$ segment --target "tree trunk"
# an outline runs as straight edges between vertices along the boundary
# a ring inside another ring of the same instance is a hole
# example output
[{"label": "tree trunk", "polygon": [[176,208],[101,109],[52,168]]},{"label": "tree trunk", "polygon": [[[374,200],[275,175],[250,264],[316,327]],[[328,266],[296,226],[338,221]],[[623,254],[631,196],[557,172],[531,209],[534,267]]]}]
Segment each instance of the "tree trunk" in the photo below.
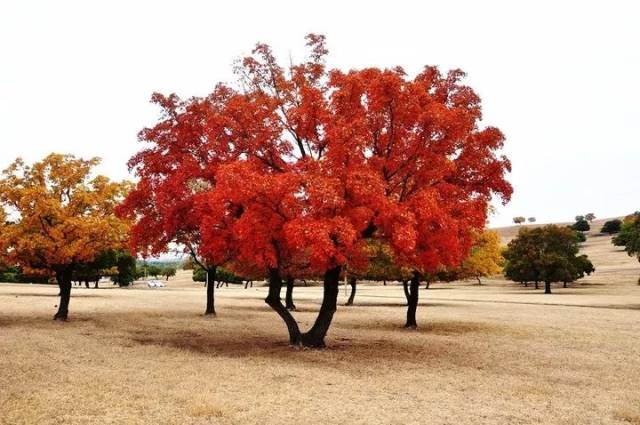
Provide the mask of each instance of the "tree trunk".
[{"label": "tree trunk", "polygon": [[357,280],[355,277],[350,277],[349,281],[351,288],[351,292],[349,297],[348,300],[345,305],[349,306],[353,305],[356,292]]},{"label": "tree trunk", "polygon": [[215,301],[214,294],[216,274],[216,267],[212,267],[206,270],[207,275],[207,279],[206,286],[207,284],[206,302],[206,306],[205,315],[209,315],[216,316],[214,301]]},{"label": "tree trunk", "polygon": [[547,281],[545,283],[545,289],[544,293],[547,294],[551,294],[551,283]]},{"label": "tree trunk", "polygon": [[386,279],[383,279],[383,286],[386,286],[387,282],[386,283]]},{"label": "tree trunk", "polygon": [[325,346],[324,340],[329,328],[334,314],[337,308],[337,300],[339,289],[339,282],[341,266],[337,266],[326,271],[324,277],[324,282],[323,299],[319,313],[314,324],[310,330],[302,335],[302,342],[304,346],[317,348],[321,348]]},{"label": "tree trunk", "polygon": [[535,286],[535,289],[539,289],[539,285],[538,283],[540,282],[536,281],[534,282]]},{"label": "tree trunk", "polygon": [[478,280],[478,285],[480,285],[481,287],[482,283],[481,280],[479,276],[476,276],[477,282]]},{"label": "tree trunk", "polygon": [[249,281],[247,281],[249,280],[245,281],[244,289],[247,289],[248,287]]},{"label": "tree trunk", "polygon": [[427,280],[425,285],[425,289],[429,289],[430,287],[430,285],[431,281],[429,280]]},{"label": "tree trunk", "polygon": [[86,288],[90,288],[89,281],[90,280],[85,280],[85,286]]},{"label": "tree trunk", "polygon": [[98,278],[95,282],[94,287],[94,289],[98,289],[99,287],[99,280]]},{"label": "tree trunk", "polygon": [[524,282],[524,286],[527,287],[528,287],[528,282]]},{"label": "tree trunk", "polygon": [[291,276],[286,279],[286,295],[285,299],[286,309],[292,311],[296,310],[296,307],[293,301],[292,295],[294,286],[294,280]]},{"label": "tree trunk", "polygon": [[283,320],[287,327],[289,335],[289,343],[293,346],[301,346],[301,333],[298,324],[289,311],[282,303],[280,295],[282,287],[282,280],[278,268],[269,268],[269,288],[268,295],[265,299],[265,303],[271,307]]},{"label": "tree trunk", "polygon": [[567,282],[565,282],[567,281],[563,282],[563,288],[567,288]]},{"label": "tree trunk", "polygon": [[54,316],[53,320],[61,320],[65,321],[68,320],[68,308],[70,300],[71,289],[72,285],[72,270],[70,267],[56,272],[56,278],[58,282],[60,290],[60,300],[58,310]]},{"label": "tree trunk", "polygon": [[420,276],[418,272],[414,272],[410,282],[410,289],[408,292],[409,297],[408,298],[407,319],[406,320],[405,328],[409,328],[413,329],[417,328],[416,315],[417,308],[418,302],[419,290]]},{"label": "tree trunk", "polygon": [[404,292],[406,299],[407,305],[409,304],[410,294],[409,295],[408,285],[408,281],[404,279],[403,278],[402,283]]}]

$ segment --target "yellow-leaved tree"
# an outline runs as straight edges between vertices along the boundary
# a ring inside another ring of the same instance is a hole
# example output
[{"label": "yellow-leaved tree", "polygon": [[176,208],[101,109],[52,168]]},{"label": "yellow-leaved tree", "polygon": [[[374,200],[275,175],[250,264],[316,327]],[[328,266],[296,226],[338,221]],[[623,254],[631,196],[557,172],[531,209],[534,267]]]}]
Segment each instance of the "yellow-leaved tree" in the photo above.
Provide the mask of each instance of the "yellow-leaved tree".
[{"label": "yellow-leaved tree", "polygon": [[465,259],[460,268],[460,278],[475,278],[481,284],[481,277],[486,277],[495,275],[501,272],[504,264],[504,259],[502,255],[502,249],[498,233],[494,231],[485,229],[476,235],[474,245],[469,256]]},{"label": "yellow-leaved tree", "polygon": [[6,218],[6,214],[3,208],[0,208],[0,269],[2,269],[6,263],[6,255],[7,251],[6,238],[4,234],[7,226]]},{"label": "yellow-leaved tree", "polygon": [[55,276],[60,288],[60,303],[54,319],[67,320],[71,288],[71,281],[74,270],[81,263],[93,261],[98,254],[106,250],[125,248],[129,224],[113,214],[114,207],[123,199],[130,186],[129,182],[112,182],[106,176],[93,176],[92,169],[100,163],[98,157],[86,160],[69,155],[51,154],[30,166],[19,158],[3,171],[0,181],[0,208],[6,217],[1,232],[4,246],[3,253],[7,263],[19,266],[27,273]]}]

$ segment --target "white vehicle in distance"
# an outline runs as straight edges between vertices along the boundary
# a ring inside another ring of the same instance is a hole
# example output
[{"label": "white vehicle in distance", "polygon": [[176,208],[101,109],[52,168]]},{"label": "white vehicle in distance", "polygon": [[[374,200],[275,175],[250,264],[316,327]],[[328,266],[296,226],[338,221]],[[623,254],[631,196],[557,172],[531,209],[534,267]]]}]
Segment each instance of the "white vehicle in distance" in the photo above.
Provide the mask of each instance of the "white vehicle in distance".
[{"label": "white vehicle in distance", "polygon": [[147,282],[147,286],[151,288],[162,288],[166,286],[162,281],[156,280],[151,280]]}]

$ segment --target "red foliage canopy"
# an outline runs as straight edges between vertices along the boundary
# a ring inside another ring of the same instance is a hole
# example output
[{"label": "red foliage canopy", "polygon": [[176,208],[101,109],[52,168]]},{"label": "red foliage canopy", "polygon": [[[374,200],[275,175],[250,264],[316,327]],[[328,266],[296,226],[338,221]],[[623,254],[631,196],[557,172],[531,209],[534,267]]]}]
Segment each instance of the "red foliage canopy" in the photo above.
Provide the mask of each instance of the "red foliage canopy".
[{"label": "red foliage canopy", "polygon": [[131,240],[140,251],[158,253],[171,241],[198,248],[201,256],[215,265],[231,260],[251,268],[303,269],[321,272],[349,262],[365,262],[364,239],[374,237],[389,242],[400,264],[426,271],[459,264],[471,247],[473,230],[483,227],[492,195],[508,201],[512,190],[504,176],[510,169],[509,161],[498,153],[505,139],[497,128],[480,126],[481,116],[480,100],[473,90],[461,83],[465,73],[455,70],[443,75],[434,67],[429,67],[412,79],[400,68],[384,70],[373,68],[345,72],[325,70],[324,59],[327,53],[323,36],[309,35],[306,40],[311,52],[306,62],[280,67],[269,47],[261,43],[237,68],[242,91],[220,86],[208,97],[181,101],[175,96],[154,95],[154,101],[164,108],[163,118],[155,127],[141,131],[140,139],[152,144],[129,161],[141,180],[121,208],[121,213],[138,217]]}]

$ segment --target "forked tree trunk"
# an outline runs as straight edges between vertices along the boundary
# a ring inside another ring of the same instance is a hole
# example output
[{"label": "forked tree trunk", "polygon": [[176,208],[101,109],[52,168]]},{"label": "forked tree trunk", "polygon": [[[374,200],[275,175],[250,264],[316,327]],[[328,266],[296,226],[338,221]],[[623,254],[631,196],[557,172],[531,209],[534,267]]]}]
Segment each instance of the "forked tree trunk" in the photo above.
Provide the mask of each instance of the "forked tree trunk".
[{"label": "forked tree trunk", "polygon": [[289,311],[282,303],[280,295],[282,287],[282,280],[278,268],[269,268],[269,289],[267,297],[265,299],[265,303],[271,307],[283,320],[287,327],[289,335],[289,344],[295,346],[300,346],[302,336],[297,323]]},{"label": "forked tree trunk", "polygon": [[207,284],[206,301],[206,306],[205,315],[210,315],[215,316],[216,314],[214,302],[215,302],[214,295],[215,284],[216,274],[216,267],[212,267],[207,269],[207,279],[206,286]]},{"label": "forked tree trunk", "polygon": [[351,288],[351,292],[349,297],[345,305],[349,306],[353,305],[356,292],[357,280],[355,277],[350,277],[349,281]]},{"label": "forked tree trunk", "polygon": [[545,283],[545,289],[544,293],[547,294],[551,294],[551,282],[547,281]]},{"label": "forked tree trunk", "polygon": [[326,271],[324,277],[324,282],[323,299],[319,313],[314,324],[310,330],[302,335],[302,342],[304,346],[318,348],[325,347],[324,339],[328,331],[334,314],[337,308],[337,300],[339,289],[339,282],[341,266],[337,266]]},{"label": "forked tree trunk", "polygon": [[68,308],[70,300],[71,289],[72,285],[72,269],[73,268],[69,267],[56,272],[56,277],[60,290],[60,300],[58,310],[54,316],[53,320],[61,320],[65,321],[68,320]]},{"label": "forked tree trunk", "polygon": [[416,315],[419,293],[420,274],[418,272],[414,272],[410,282],[410,288],[408,292],[408,300],[407,317],[406,321],[405,328],[409,328],[413,329],[417,328]]},{"label": "forked tree trunk", "polygon": [[286,309],[293,311],[297,309],[293,301],[292,295],[294,287],[294,280],[291,276],[286,279],[286,294],[285,301]]}]

